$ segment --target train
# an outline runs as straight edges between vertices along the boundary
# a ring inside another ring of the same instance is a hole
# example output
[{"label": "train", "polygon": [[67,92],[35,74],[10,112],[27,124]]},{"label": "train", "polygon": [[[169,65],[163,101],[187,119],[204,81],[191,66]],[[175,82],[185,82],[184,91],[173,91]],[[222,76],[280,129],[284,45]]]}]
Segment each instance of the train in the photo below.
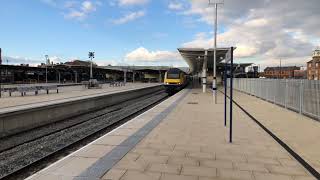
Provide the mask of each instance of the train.
[{"label": "train", "polygon": [[165,73],[164,80],[164,86],[165,86],[168,93],[173,93],[178,91],[182,89],[187,86],[187,85],[189,81],[188,75],[183,71],[177,68],[171,68]]}]

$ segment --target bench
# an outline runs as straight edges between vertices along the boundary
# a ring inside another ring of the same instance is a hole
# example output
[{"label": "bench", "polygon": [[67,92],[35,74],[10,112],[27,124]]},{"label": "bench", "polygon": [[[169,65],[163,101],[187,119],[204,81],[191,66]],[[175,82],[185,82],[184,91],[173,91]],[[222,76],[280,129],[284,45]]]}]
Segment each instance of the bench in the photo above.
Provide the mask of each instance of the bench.
[{"label": "bench", "polygon": [[17,88],[15,87],[11,87],[9,88],[3,88],[2,87],[1,92],[8,92],[9,93],[9,97],[10,96],[13,94],[11,93],[17,91]]},{"label": "bench", "polygon": [[82,81],[81,84],[85,86],[86,89],[89,85],[89,81]]},{"label": "bench", "polygon": [[[26,95],[27,92],[35,92],[35,95],[38,95],[38,92],[42,90],[46,91],[47,94],[49,94],[49,91],[52,90],[56,90],[57,93],[59,93],[59,90],[57,85],[45,85],[43,86],[18,86],[15,91],[18,91],[19,92],[21,93],[21,97],[22,96]],[[11,96],[11,93],[14,92],[14,91],[9,91],[9,95]]]},{"label": "bench", "polygon": [[22,96],[26,95],[27,92],[35,92],[35,96],[36,95],[38,94],[38,90],[36,86],[18,86],[17,89],[17,91],[21,93],[21,97]]},{"label": "bench", "polygon": [[41,89],[46,90],[47,94],[49,94],[49,90],[56,90],[57,93],[59,93],[59,90],[57,85],[50,85],[46,86],[39,86],[41,87],[40,91]]}]

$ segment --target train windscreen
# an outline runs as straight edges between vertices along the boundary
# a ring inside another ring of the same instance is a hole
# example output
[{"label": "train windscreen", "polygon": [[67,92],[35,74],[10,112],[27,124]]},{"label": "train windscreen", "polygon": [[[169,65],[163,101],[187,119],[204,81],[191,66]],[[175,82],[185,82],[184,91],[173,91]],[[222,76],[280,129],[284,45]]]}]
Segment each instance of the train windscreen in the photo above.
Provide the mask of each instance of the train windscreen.
[{"label": "train windscreen", "polygon": [[169,69],[167,73],[167,78],[170,79],[179,79],[180,77],[180,70],[178,69]]}]

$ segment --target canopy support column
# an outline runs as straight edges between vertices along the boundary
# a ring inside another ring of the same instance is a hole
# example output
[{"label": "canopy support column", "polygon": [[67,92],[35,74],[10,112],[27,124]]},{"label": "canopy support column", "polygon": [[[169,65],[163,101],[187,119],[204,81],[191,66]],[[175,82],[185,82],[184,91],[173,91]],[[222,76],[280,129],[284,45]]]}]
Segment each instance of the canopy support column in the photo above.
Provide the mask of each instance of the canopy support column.
[{"label": "canopy support column", "polygon": [[207,63],[208,51],[206,50],[205,52],[203,64],[202,71],[202,79],[203,89],[203,93],[206,93],[207,75]]}]

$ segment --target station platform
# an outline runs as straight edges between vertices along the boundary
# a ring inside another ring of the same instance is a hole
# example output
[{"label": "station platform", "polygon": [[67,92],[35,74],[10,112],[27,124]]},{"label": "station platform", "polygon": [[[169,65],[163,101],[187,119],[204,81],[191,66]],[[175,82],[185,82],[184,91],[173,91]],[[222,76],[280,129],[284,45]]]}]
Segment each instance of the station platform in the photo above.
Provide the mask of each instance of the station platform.
[{"label": "station platform", "polygon": [[49,94],[44,93],[40,93],[35,96],[33,92],[29,92],[26,96],[19,96],[21,95],[9,97],[8,93],[3,93],[3,95],[0,99],[0,113],[20,110],[36,106],[41,106],[60,103],[66,101],[78,99],[89,98],[94,96],[107,94],[136,89],[155,86],[161,85],[158,83],[126,83],[126,86],[111,87],[107,84],[103,84],[101,89],[89,89],[82,86],[73,86],[59,87],[59,93],[53,92]]},{"label": "station platform", "polygon": [[302,114],[297,113],[291,110],[263,100],[247,94],[236,91],[234,93],[234,100],[240,104],[244,108],[252,115],[256,118],[266,127],[272,131],[275,135],[281,139],[296,152],[316,170],[320,173],[320,140],[320,124],[319,120],[313,119]]},{"label": "station platform", "polygon": [[145,179],[150,180],[225,180],[229,179],[250,180],[310,180],[315,179],[280,145],[254,122],[240,109],[234,106],[234,134],[233,143],[229,143],[229,128],[224,126],[223,94],[218,93],[218,104],[213,104],[212,93],[202,93],[200,89],[185,89],[174,95],[158,105],[84,147],[26,179],[38,180],[43,179],[47,180],[54,179],[84,179],[141,180]]}]

